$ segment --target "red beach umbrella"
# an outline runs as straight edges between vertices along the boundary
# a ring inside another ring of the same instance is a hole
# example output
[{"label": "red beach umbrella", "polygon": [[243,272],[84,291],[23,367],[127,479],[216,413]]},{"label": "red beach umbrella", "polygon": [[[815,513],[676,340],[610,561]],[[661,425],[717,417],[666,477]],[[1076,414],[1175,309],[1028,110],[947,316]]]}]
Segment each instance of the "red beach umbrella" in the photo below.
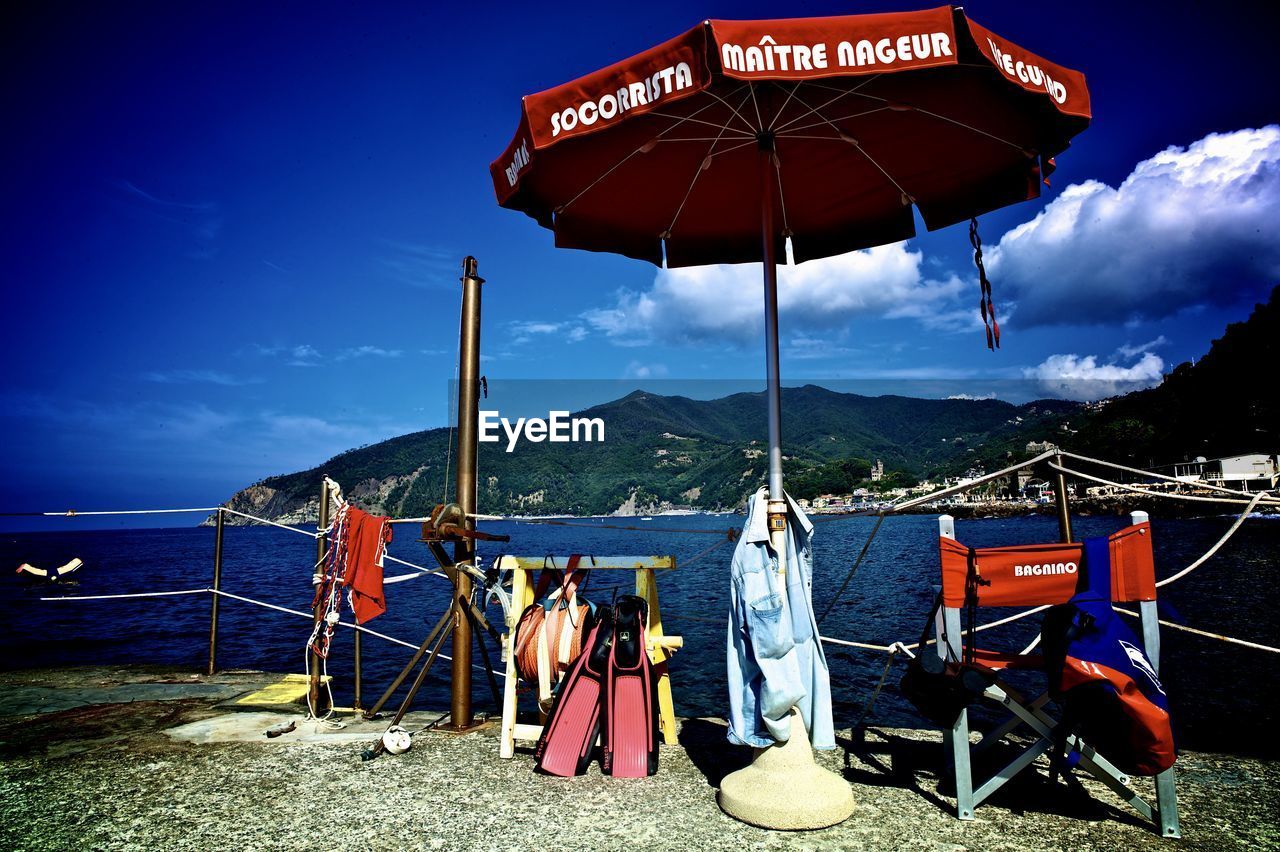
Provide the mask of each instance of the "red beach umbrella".
[{"label": "red beach umbrella", "polygon": [[[797,262],[909,238],[914,234],[913,205],[932,231],[1018,201],[1036,198],[1058,155],[1090,121],[1090,97],[1082,74],[1044,59],[968,19],[960,8],[946,6],[917,12],[763,21],[708,21],[643,53],[555,88],[523,98],[519,128],[506,150],[489,168],[500,205],[523,211],[554,232],[556,246],[617,253],[670,266],[764,261],[770,401],[771,495],[781,493],[776,326],[776,258],[789,237]],[[984,275],[982,307],[991,306]]]},{"label": "red beach umbrella", "polygon": [[[499,204],[524,212],[555,232],[556,246],[619,253],[671,267],[766,260],[790,236],[797,262],[909,238],[914,234],[912,204],[931,231],[1037,195],[1055,156],[1088,124],[1091,104],[1083,76],[1031,53],[967,19],[959,8],[943,7],[918,12],[766,21],[709,21],[639,55],[555,88],[523,98],[520,125],[507,151],[490,166]],[[769,173],[776,192],[768,205],[761,198],[760,172]],[[777,226],[761,241],[761,207],[773,214]],[[761,150],[771,151],[770,163],[761,163]]]},{"label": "red beach umbrella", "polygon": [[[914,234],[913,206],[932,231],[1038,195],[1059,154],[1090,121],[1090,99],[1083,75],[1036,55],[968,19],[960,8],[945,6],[916,12],[764,21],[709,21],[636,56],[552,89],[524,97],[518,129],[506,151],[489,167],[498,201],[554,231],[556,246],[616,253],[670,267],[718,263],[764,262],[768,386],[770,530],[785,537],[781,458],[780,371],[778,357],[776,259],[789,238],[797,262],[906,239]],[[981,274],[983,316],[994,325],[986,276]]]}]

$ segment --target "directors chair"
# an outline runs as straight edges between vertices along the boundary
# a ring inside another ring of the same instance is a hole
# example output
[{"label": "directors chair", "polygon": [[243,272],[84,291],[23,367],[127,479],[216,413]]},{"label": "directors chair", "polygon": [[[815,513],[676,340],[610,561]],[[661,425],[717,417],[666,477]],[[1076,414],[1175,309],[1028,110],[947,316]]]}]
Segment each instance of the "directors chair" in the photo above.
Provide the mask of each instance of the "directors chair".
[{"label": "directors chair", "polygon": [[[941,604],[934,619],[938,654],[945,660],[964,660],[961,609],[967,607],[1045,606],[1065,603],[1075,594],[1084,552],[1082,543],[1061,543],[989,548],[969,548],[956,541],[954,519],[945,514],[939,518],[942,575]],[[952,728],[944,730],[944,742],[950,768],[954,770],[958,818],[973,819],[975,808],[1060,742],[1055,729],[1059,723],[1044,709],[1050,698],[1047,692],[1030,700],[998,676],[1005,670],[1044,668],[1041,654],[999,652],[975,648],[968,650],[974,665],[987,669],[991,683],[981,696],[1002,706],[1013,714],[971,747],[968,710],[962,711]],[[1132,525],[1108,537],[1112,576],[1111,602],[1137,602],[1140,608],[1142,644],[1153,669],[1158,673],[1160,664],[1160,640],[1150,523],[1146,512],[1131,513]],[[1168,837],[1180,837],[1172,766],[1156,775],[1154,807],[1131,787],[1131,778],[1073,733],[1065,739],[1066,748],[1079,754],[1078,766],[1100,781]],[[1037,738],[999,771],[975,787],[972,758],[1025,724]]]}]

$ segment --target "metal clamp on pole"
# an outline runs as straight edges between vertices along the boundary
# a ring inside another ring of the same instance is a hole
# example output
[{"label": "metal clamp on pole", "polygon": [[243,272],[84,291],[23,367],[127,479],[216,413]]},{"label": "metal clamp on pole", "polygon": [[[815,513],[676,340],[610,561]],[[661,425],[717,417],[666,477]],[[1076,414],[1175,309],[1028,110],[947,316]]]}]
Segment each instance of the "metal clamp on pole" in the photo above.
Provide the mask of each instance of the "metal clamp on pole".
[{"label": "metal clamp on pole", "polygon": [[510,536],[481,532],[474,529],[474,523],[468,523],[467,513],[457,503],[442,503],[434,507],[428,520],[422,524],[420,542],[455,542],[463,538],[481,541],[510,542]]}]

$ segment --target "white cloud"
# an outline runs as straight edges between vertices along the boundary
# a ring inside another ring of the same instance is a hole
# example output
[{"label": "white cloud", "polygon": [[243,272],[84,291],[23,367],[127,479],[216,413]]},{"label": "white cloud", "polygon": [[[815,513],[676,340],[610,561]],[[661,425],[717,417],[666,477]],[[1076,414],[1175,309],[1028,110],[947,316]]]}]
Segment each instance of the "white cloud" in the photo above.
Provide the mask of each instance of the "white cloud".
[{"label": "white cloud", "polygon": [[[966,285],[954,275],[941,280],[927,279],[922,272],[923,253],[909,250],[903,242],[794,265],[779,266],[779,311],[787,322],[813,331],[839,328],[856,316],[912,317],[932,328],[972,328],[972,310],[963,311],[955,302]],[[727,264],[659,270],[651,288],[643,291],[620,290],[611,306],[585,312],[582,318],[619,345],[644,345],[654,340],[679,343],[724,342],[752,346],[760,339],[763,327],[763,284],[759,264]]]},{"label": "white cloud", "polygon": [[1018,325],[1117,324],[1136,319],[1158,319],[1204,303],[1232,305],[1264,293],[1280,275],[1280,125],[1210,135],[1184,148],[1172,147],[1138,164],[1117,189],[1093,180],[1069,186],[1032,220],[1006,233],[986,255],[999,306],[1001,293],[1016,302]]},{"label": "white cloud", "polygon": [[203,369],[175,369],[163,371],[152,371],[142,374],[142,378],[146,381],[163,384],[210,384],[226,386],[239,386],[259,383],[263,381],[260,377],[240,378],[220,371]]},{"label": "white cloud", "polygon": [[461,272],[460,259],[455,252],[433,245],[383,239],[383,253],[377,260],[387,277],[398,283],[418,288],[435,288],[446,287],[457,280]]},{"label": "white cloud", "polygon": [[321,358],[319,351],[313,346],[306,344],[302,344],[288,348],[290,360],[286,363],[290,366],[305,367],[312,367],[319,366],[319,362]]},{"label": "white cloud", "polygon": [[526,334],[549,334],[558,330],[562,325],[558,323],[542,322],[533,321],[535,322],[513,322],[511,325],[514,332]]},{"label": "white cloud", "polygon": [[100,401],[0,389],[0,430],[22,445],[45,446],[34,441],[35,434],[66,436],[66,452],[58,457],[56,466],[82,468],[81,476],[98,481],[118,472],[123,478],[143,477],[160,484],[175,475],[196,476],[213,469],[248,481],[261,476],[304,469],[346,449],[422,429],[425,424],[378,411],[356,409],[341,413],[315,413],[212,406],[202,402]]},{"label": "white cloud", "polygon": [[507,342],[512,345],[526,344],[536,337],[553,337],[573,343],[580,342],[588,335],[588,331],[582,324],[571,321],[557,322],[535,320],[533,321],[511,321],[507,325],[510,337]]},{"label": "white cloud", "polygon": [[146,211],[149,216],[169,223],[178,231],[195,238],[195,244],[186,251],[186,256],[195,259],[210,259],[218,253],[216,244],[225,220],[218,214],[219,206],[214,202],[191,202],[161,198],[127,180],[119,180],[114,184],[125,193],[125,197],[133,208]]},{"label": "white cloud", "polygon": [[1117,350],[1117,354],[1125,359],[1130,359],[1138,355],[1143,354],[1161,346],[1167,345],[1170,341],[1162,334],[1156,338],[1143,344],[1132,345],[1127,343],[1120,346]]},{"label": "white cloud", "polygon": [[403,350],[386,348],[373,345],[363,345],[336,350],[330,357],[314,346],[309,344],[283,345],[266,345],[256,344],[251,348],[256,354],[268,357],[283,357],[287,366],[302,367],[320,367],[327,358],[332,361],[339,362],[360,358],[374,357],[381,358],[397,358],[403,356]]},{"label": "white cloud", "polygon": [[1113,362],[1100,364],[1094,355],[1059,354],[1051,355],[1036,367],[1024,369],[1026,378],[1036,379],[1042,390],[1056,397],[1083,401],[1100,399],[1156,385],[1162,380],[1164,363],[1162,357],[1146,351],[1139,360],[1127,367]]},{"label": "white cloud", "polygon": [[402,350],[396,349],[386,349],[381,347],[369,345],[363,345],[342,350],[337,353],[334,360],[341,361],[364,357],[397,358],[403,354]]},{"label": "white cloud", "polygon": [[666,366],[660,363],[646,364],[633,360],[627,366],[624,372],[624,378],[648,379],[653,378],[660,378],[668,375],[668,370]]},{"label": "white cloud", "polygon": [[810,360],[817,361],[835,358],[850,358],[861,354],[861,350],[845,345],[844,340],[848,335],[842,333],[819,336],[812,336],[801,333],[788,337],[782,356],[789,362]]}]

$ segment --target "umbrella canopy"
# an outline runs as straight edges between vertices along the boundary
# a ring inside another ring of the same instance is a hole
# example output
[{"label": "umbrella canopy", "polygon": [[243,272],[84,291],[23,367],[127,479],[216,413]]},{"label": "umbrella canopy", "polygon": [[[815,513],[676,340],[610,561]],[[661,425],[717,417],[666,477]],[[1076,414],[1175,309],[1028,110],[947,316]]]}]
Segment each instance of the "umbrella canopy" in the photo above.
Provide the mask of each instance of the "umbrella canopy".
[{"label": "umbrella canopy", "polygon": [[[556,246],[617,253],[670,267],[769,260],[790,236],[796,262],[910,238],[914,233],[913,204],[931,231],[1037,195],[1057,155],[1090,122],[1090,100],[1083,75],[1043,59],[969,20],[959,8],[943,7],[917,12],[748,22],[711,20],[632,58],[552,89],[523,98],[520,126],[507,149],[490,167],[499,204],[525,212],[555,232]],[[759,152],[772,154],[776,191],[761,193]],[[762,239],[762,203],[773,220],[767,245]]]}]

